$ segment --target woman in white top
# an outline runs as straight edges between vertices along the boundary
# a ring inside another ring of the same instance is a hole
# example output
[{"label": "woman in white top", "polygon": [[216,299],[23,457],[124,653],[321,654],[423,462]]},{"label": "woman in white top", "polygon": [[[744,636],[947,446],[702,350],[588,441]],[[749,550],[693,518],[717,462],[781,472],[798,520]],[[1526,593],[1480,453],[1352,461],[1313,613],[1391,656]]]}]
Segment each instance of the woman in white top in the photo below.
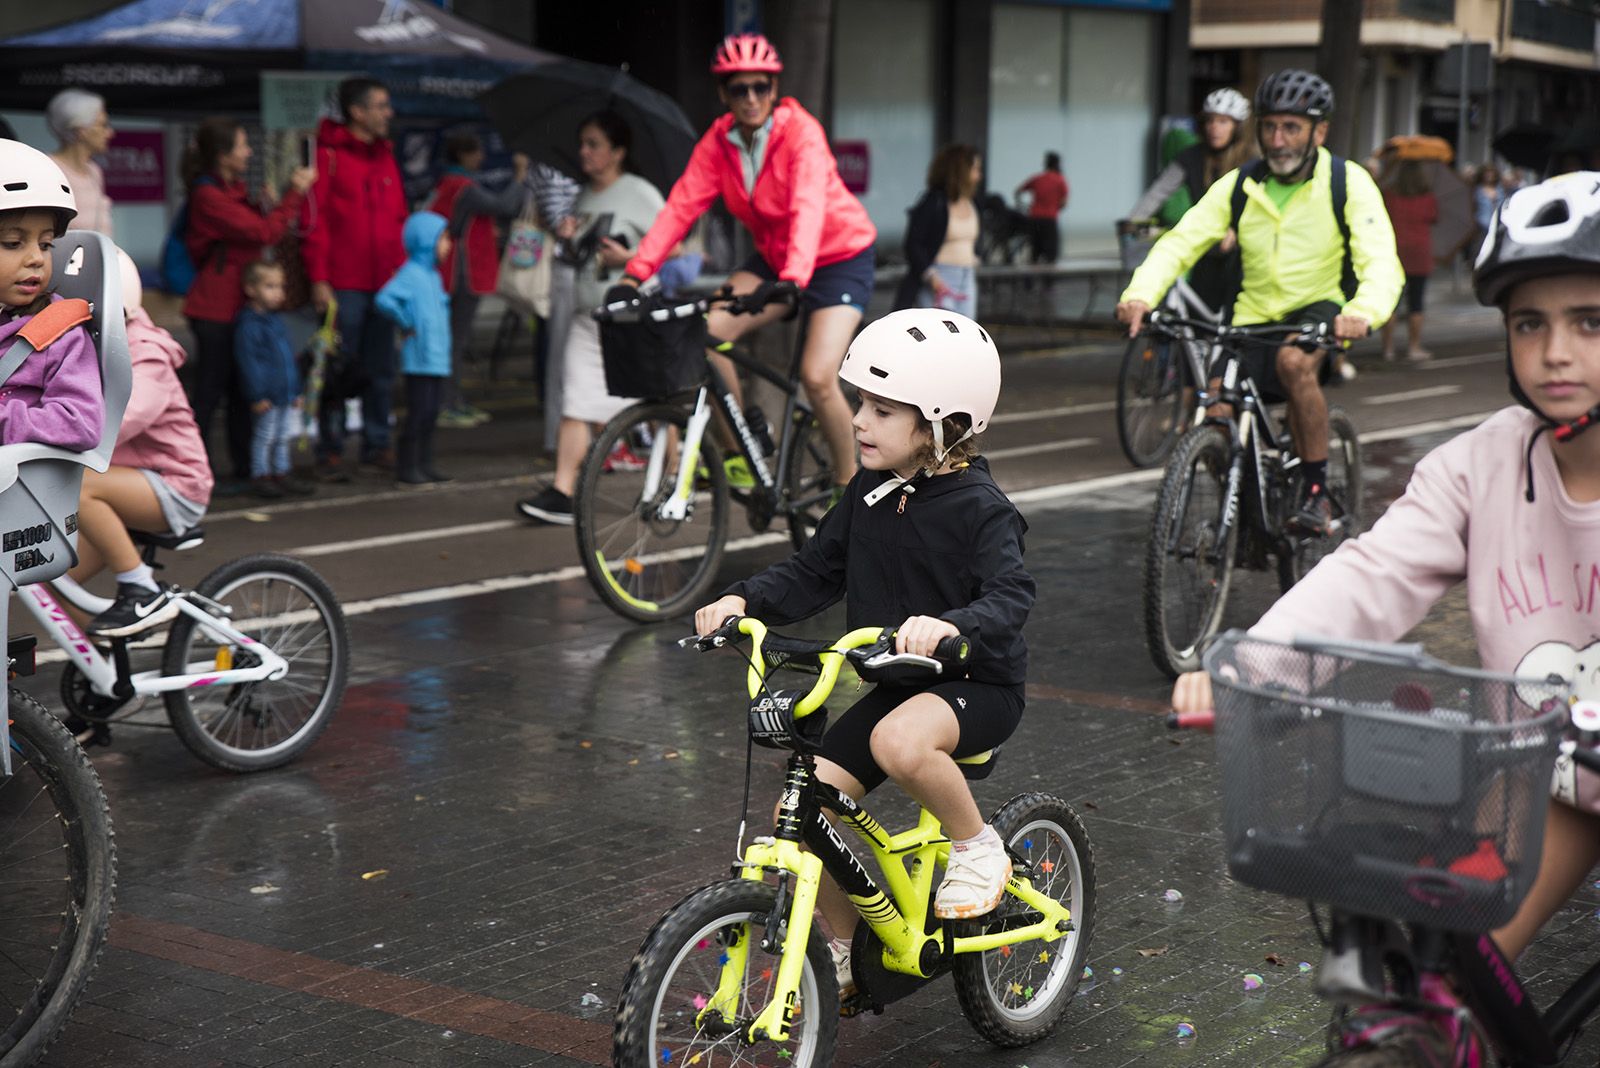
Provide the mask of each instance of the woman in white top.
[{"label": "woman in white top", "polygon": [[79,210],[68,228],[91,230],[113,237],[111,202],[105,191],[104,174],[93,158],[104,154],[115,133],[109,121],[103,97],[81,89],[69,88],[56,94],[46,107],[46,123],[60,144],[52,157],[66,175]]},{"label": "woman in white top", "polygon": [[982,181],[982,158],[972,146],[954,143],[941,149],[930,164],[926,192],[910,210],[904,244],[908,270],[897,291],[895,308],[932,307],[955,311],[974,319],[977,313],[975,265],[979,222],[974,196]]},{"label": "woman in white top", "polygon": [[557,237],[587,246],[590,229],[601,226],[593,257],[578,265],[574,289],[574,312],[563,352],[562,383],[562,412],[557,441],[556,468],[552,484],[535,496],[518,502],[518,511],[529,519],[564,525],[573,523],[572,500],[580,467],[589,446],[593,426],[604,423],[632,401],[613,396],[607,391],[597,323],[587,312],[603,303],[606,289],[617,283],[623,269],[666,201],[649,181],[626,170],[631,131],[625,120],[612,111],[600,111],[584,120],[579,129],[579,160],[587,182],[572,211],[556,228]]}]

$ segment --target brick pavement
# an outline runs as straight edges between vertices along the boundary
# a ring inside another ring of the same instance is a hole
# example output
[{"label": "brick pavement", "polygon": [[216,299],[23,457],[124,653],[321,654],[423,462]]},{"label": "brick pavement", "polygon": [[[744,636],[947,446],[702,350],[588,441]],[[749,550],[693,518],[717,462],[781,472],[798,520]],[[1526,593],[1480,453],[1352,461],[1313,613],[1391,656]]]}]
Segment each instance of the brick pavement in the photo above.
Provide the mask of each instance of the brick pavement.
[{"label": "brick pavement", "polygon": [[[635,628],[609,617],[580,582],[373,614],[351,621],[357,672],[344,710],[308,758],[276,773],[240,778],[207,771],[166,733],[120,731],[115,749],[95,751],[119,832],[121,882],[113,938],[85,1002],[45,1063],[60,1068],[309,1065],[572,1065],[605,1063],[609,1016],[629,956],[650,923],[685,891],[725,873],[738,817],[744,758],[738,664],[732,657],[691,657],[672,646],[679,627]],[[844,1023],[839,1064],[862,1066],[1267,1065],[1311,1062],[1327,1015],[1295,965],[1316,955],[1302,907],[1231,884],[1221,864],[1212,740],[1168,737],[1156,716],[1166,689],[1143,653],[1136,582],[1150,492],[1148,487],[1087,497],[1030,515],[1029,561],[1045,592],[1029,628],[1035,675],[1028,713],[994,777],[974,786],[986,810],[1027,788],[1058,792],[1082,812],[1096,850],[1099,878],[1093,972],[1057,1036],[1029,1050],[996,1051],[967,1028],[943,980],[878,1016]],[[1583,970],[1600,897],[1587,890],[1530,954],[1525,967],[1540,997]],[[1384,446],[1372,459],[1377,491],[1392,494],[1417,450]],[[1265,576],[1245,576],[1238,623],[1272,598]],[[753,811],[768,806],[781,761],[761,752]],[[1460,645],[1451,604],[1422,626],[1424,638]],[[911,805],[887,790],[872,803],[886,823],[910,819]],[[1263,991],[1243,991],[1246,971],[1265,976]],[[1199,1029],[1188,1045],[1174,1037],[1180,1020]],[[32,683],[47,698],[55,683],[47,674]],[[1169,886],[1184,893],[1180,906],[1161,900]],[[837,611],[815,629],[843,626]]]}]

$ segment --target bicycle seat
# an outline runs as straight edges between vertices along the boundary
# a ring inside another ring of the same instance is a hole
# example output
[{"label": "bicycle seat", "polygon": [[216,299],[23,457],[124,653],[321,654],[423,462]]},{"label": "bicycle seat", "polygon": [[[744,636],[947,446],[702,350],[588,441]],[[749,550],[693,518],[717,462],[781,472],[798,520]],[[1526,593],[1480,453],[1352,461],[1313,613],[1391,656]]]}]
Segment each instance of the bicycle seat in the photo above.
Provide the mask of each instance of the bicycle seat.
[{"label": "bicycle seat", "polygon": [[977,781],[985,779],[992,773],[1001,751],[1000,746],[992,749],[955,760],[965,779],[969,781]]},{"label": "bicycle seat", "polygon": [[196,548],[204,542],[204,531],[202,527],[196,526],[182,534],[156,533],[129,528],[128,532],[132,540],[141,547],[162,549],[172,551],[181,551]]}]

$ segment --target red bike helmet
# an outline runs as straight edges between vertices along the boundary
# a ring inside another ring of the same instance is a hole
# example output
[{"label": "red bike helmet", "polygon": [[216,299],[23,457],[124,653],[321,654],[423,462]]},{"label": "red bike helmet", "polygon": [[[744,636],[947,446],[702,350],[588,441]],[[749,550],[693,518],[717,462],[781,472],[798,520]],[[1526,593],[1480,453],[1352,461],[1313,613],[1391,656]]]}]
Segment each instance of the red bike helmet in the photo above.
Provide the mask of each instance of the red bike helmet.
[{"label": "red bike helmet", "polygon": [[779,73],[784,67],[777,51],[763,34],[746,33],[726,36],[716,49],[710,72],[719,76],[750,72]]}]

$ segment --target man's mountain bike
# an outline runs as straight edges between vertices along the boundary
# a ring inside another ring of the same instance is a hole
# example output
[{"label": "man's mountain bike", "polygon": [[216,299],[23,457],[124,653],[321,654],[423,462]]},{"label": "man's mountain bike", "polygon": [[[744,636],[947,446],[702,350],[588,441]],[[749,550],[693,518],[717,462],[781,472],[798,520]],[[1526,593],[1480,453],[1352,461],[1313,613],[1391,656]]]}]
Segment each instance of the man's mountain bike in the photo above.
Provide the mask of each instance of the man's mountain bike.
[{"label": "man's mountain bike", "polygon": [[[732,618],[713,635],[685,639],[684,644],[704,651],[750,639],[747,723],[753,743],[791,750],[773,835],[754,838],[733,864],[733,878],[692,891],[657,922],[633,958],[616,1011],[613,1063],[621,1068],[659,1068],[663,1065],[789,1065],[819,1068],[832,1062],[841,1012],[878,1011],[949,971],[964,1014],[982,1036],[1003,1047],[1040,1041],[1057,1027],[1080,981],[1094,920],[1095,864],[1087,833],[1069,804],[1043,793],[1018,794],[990,817],[1010,853],[1014,871],[998,909],[987,915],[964,921],[940,921],[932,915],[933,898],[951,843],[925,808],[914,828],[892,834],[849,796],[815,778],[815,753],[826,726],[824,703],[847,661],[865,681],[910,684],[960,670],[970,650],[964,638],[945,639],[935,659],[895,653],[892,631],[864,627],[831,642],[794,639],[771,633],[754,617]],[[855,994],[842,1004],[827,940],[812,919],[823,873],[838,881],[861,916],[850,948]],[[882,869],[882,887],[863,867],[825,813],[831,813],[864,842]],[[772,690],[766,680],[778,667],[817,674],[809,690]],[[993,768],[997,749],[958,762],[968,780],[985,778]]]}]

